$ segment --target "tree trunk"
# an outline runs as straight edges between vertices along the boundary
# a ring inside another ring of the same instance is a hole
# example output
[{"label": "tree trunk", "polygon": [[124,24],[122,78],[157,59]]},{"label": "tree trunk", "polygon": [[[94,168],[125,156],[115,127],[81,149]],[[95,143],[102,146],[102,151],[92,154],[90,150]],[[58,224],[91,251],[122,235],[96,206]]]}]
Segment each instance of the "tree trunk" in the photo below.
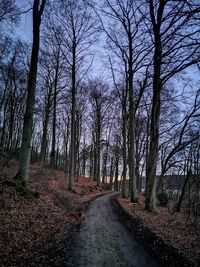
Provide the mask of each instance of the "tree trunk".
[{"label": "tree trunk", "polygon": [[7,100],[4,106],[3,117],[3,123],[1,136],[1,140],[0,145],[1,147],[5,147],[6,143],[6,125],[7,121],[6,116],[8,101]]},{"label": "tree trunk", "polygon": [[76,124],[75,120],[76,116],[76,46],[74,42],[73,45],[73,52],[72,50],[73,55],[72,74],[72,97],[71,116],[71,137],[70,156],[70,166],[69,185],[69,190],[74,191],[75,187],[75,151],[76,133],[76,128],[75,130]]},{"label": "tree trunk", "polygon": [[47,135],[48,127],[49,119],[49,115],[50,109],[49,111],[48,104],[46,109],[45,107],[45,116],[43,124],[43,132],[42,137],[41,148],[41,152],[40,157],[41,165],[44,166],[46,157],[47,145]]},{"label": "tree trunk", "polygon": [[151,20],[152,19],[155,42],[154,58],[153,65],[153,71],[154,69],[153,78],[153,97],[151,113],[150,137],[149,155],[147,165],[147,174],[148,176],[147,181],[146,200],[145,209],[149,211],[154,211],[156,207],[156,169],[158,152],[159,130],[160,108],[160,97],[162,85],[161,76],[161,67],[162,51],[160,31],[161,20],[164,6],[164,1],[160,2],[159,11],[159,17],[158,15],[159,20],[157,23],[155,19],[153,1],[150,1],[149,4]]},{"label": "tree trunk", "polygon": [[69,119],[68,117],[67,127],[67,131],[65,140],[66,154],[66,164],[65,168],[66,170],[66,174],[69,173],[69,164],[68,151],[69,137],[70,132],[69,131]]},{"label": "tree trunk", "polygon": [[147,135],[146,139],[147,137],[146,142],[146,150],[145,165],[145,174],[146,176],[145,179],[146,177],[145,182],[145,193],[147,193],[148,176],[148,172],[147,168],[149,155],[149,117],[147,120]]},{"label": "tree trunk", "polygon": [[53,105],[53,121],[52,126],[53,124],[52,131],[52,143],[51,154],[51,158],[50,162],[51,168],[54,168],[55,166],[56,148],[56,121],[57,103],[57,88],[58,80],[59,62],[59,50],[57,55],[56,62],[56,68],[55,72],[54,87]]},{"label": "tree trunk", "polygon": [[187,183],[188,183],[190,175],[190,172],[188,172],[185,179],[182,189],[181,193],[177,206],[176,210],[177,212],[181,212],[181,206],[185,195]]},{"label": "tree trunk", "polygon": [[97,119],[97,184],[99,187],[100,183],[100,146],[101,130],[101,126],[100,115]]},{"label": "tree trunk", "polygon": [[114,160],[112,157],[111,161],[110,172],[110,188],[112,191],[113,187],[113,183],[114,169]]},{"label": "tree trunk", "polygon": [[129,162],[128,160],[129,166],[129,172],[130,186],[130,190],[131,202],[133,203],[137,203],[136,190],[136,185],[135,166],[135,109],[134,105],[133,88],[133,52],[132,43],[131,32],[129,35],[129,60],[128,64],[129,68],[128,73],[128,79],[129,99],[129,152],[128,150],[129,156]]},{"label": "tree trunk", "polygon": [[85,178],[86,174],[86,156],[85,145],[84,148],[83,152],[83,156],[82,165],[83,163],[82,168],[82,174]]},{"label": "tree trunk", "polygon": [[109,144],[107,141],[106,146],[106,148],[104,153],[103,162],[102,161],[103,166],[102,175],[103,173],[102,181],[103,185],[106,181],[107,171],[107,166],[108,152]]},{"label": "tree trunk", "polygon": [[94,161],[94,154],[93,156],[94,152],[93,148],[91,145],[90,152],[90,164],[89,175],[91,179],[93,176],[93,170],[94,168],[93,167],[94,163],[93,165]]},{"label": "tree trunk", "polygon": [[123,152],[123,165],[122,182],[122,195],[124,199],[126,196],[126,184],[127,168],[127,116],[128,115],[124,114],[123,119],[123,124],[122,128],[123,127],[122,131],[123,143],[122,154]]},{"label": "tree trunk", "polygon": [[139,145],[139,137],[137,137],[136,140],[136,155],[135,159],[136,165],[135,169],[136,171],[135,170],[136,174],[136,179],[137,189],[140,193],[141,192],[140,181],[140,175],[139,170],[140,160]]},{"label": "tree trunk", "polygon": [[115,164],[115,177],[114,186],[114,190],[117,191],[119,190],[118,180],[119,172],[119,159],[118,155],[116,155]]},{"label": "tree trunk", "polygon": [[95,128],[95,131],[93,135],[94,148],[93,153],[93,178],[96,182],[97,180],[97,133]]},{"label": "tree trunk", "polygon": [[147,181],[146,200],[146,204],[145,209],[149,211],[154,211],[156,206],[156,173],[158,150],[159,127],[160,109],[160,87],[159,78],[158,80],[156,76],[154,79],[154,83],[155,89],[153,93],[152,112],[151,118],[150,139],[150,144],[148,161],[147,166],[147,173],[148,177]]},{"label": "tree trunk", "polygon": [[76,131],[76,139],[75,154],[76,161],[75,168],[76,176],[76,180],[78,180],[78,176],[80,175],[80,152],[79,154],[80,146],[80,141],[81,135],[80,137],[81,133],[80,135],[81,129],[81,120],[77,118],[79,117],[77,115]]},{"label": "tree trunk", "polygon": [[28,91],[26,107],[24,118],[23,129],[21,149],[19,163],[19,169],[16,178],[19,178],[20,180],[27,181],[30,162],[31,150],[32,127],[33,116],[35,101],[35,93],[37,74],[37,67],[39,50],[40,32],[41,17],[45,6],[46,0],[43,0],[40,7],[40,0],[34,0],[33,11],[33,41],[31,59],[29,74],[28,79]]}]

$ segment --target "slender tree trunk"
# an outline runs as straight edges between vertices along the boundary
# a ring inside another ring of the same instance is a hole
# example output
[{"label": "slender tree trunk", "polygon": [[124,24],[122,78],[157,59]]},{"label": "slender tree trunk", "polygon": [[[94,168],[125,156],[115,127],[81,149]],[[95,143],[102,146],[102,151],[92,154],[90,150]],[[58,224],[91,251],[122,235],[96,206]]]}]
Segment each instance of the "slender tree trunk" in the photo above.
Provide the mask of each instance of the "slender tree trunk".
[{"label": "slender tree trunk", "polygon": [[128,64],[129,66],[128,75],[128,79],[129,99],[129,162],[128,160],[129,166],[129,172],[130,186],[130,190],[131,202],[133,203],[137,203],[136,190],[136,185],[135,166],[135,109],[134,105],[133,88],[133,52],[132,43],[131,32],[129,35],[129,60]]},{"label": "slender tree trunk", "polygon": [[8,102],[7,100],[4,106],[3,117],[3,124],[1,136],[1,141],[0,145],[1,147],[5,147],[6,141],[6,125],[7,121],[6,117],[6,113]]},{"label": "slender tree trunk", "polygon": [[93,178],[96,182],[97,180],[97,147],[96,140],[94,146],[93,161]]},{"label": "slender tree trunk", "polygon": [[117,191],[119,190],[118,178],[119,174],[119,157],[117,153],[115,161],[115,179],[114,186],[114,190]]},{"label": "slender tree trunk", "polygon": [[18,119],[16,134],[16,138],[15,142],[14,151],[12,152],[15,152],[16,155],[16,151],[17,151],[19,147],[20,137],[20,128],[21,128],[19,124],[19,120]]},{"label": "slender tree trunk", "polygon": [[69,119],[68,117],[67,130],[65,143],[66,151],[66,174],[69,173],[69,160],[68,151],[69,137],[70,132],[69,131]]},{"label": "slender tree trunk", "polygon": [[87,163],[86,149],[85,137],[85,133],[84,131],[84,135],[83,148],[83,161],[82,165],[83,163],[82,170],[82,174],[85,178],[86,174],[86,161]]},{"label": "slender tree trunk", "polygon": [[[15,95],[13,95],[14,94],[16,93],[12,92],[14,93],[12,95],[10,101],[10,108],[9,125],[8,133],[7,148],[10,152],[12,149],[13,143],[12,145],[14,130],[14,123],[16,110],[14,109],[16,108],[14,100],[15,96]],[[14,90],[15,92],[16,88],[14,88]]]},{"label": "slender tree trunk", "polygon": [[126,184],[127,168],[127,116],[128,115],[124,114],[123,119],[123,124],[122,128],[123,126],[122,132],[123,142],[123,146],[122,150],[123,154],[123,165],[122,182],[122,195],[124,199],[126,196]]},{"label": "slender tree trunk", "polygon": [[185,193],[187,184],[189,179],[189,175],[187,174],[186,178],[183,185],[181,193],[177,206],[176,211],[179,212],[181,211],[181,208]]},{"label": "slender tree trunk", "polygon": [[46,0],[43,0],[40,7],[40,0],[34,0],[33,9],[33,41],[31,59],[29,74],[28,79],[28,91],[26,107],[24,118],[23,130],[22,139],[21,149],[19,163],[19,170],[16,178],[21,179],[19,180],[27,181],[30,162],[31,152],[32,125],[33,116],[35,101],[35,93],[37,73],[37,67],[39,50],[40,32],[41,17],[45,6]]},{"label": "slender tree trunk", "polygon": [[114,160],[112,157],[111,161],[110,172],[110,188],[112,191],[113,187],[113,183],[114,169]]},{"label": "slender tree trunk", "polygon": [[70,155],[70,166],[69,185],[69,190],[74,191],[75,187],[75,151],[76,133],[76,124],[75,120],[76,116],[76,47],[75,42],[74,40],[73,47],[73,54],[72,75],[72,98],[71,117],[71,136]]},{"label": "slender tree trunk", "polygon": [[49,109],[45,109],[45,116],[43,124],[43,132],[42,137],[41,148],[41,152],[40,157],[41,165],[44,166],[46,157],[47,143],[47,133],[48,129],[49,117]]},{"label": "slender tree trunk", "polygon": [[56,154],[55,163],[54,164],[55,168],[59,168],[60,162],[59,152],[59,148],[57,146]]},{"label": "slender tree trunk", "polygon": [[48,123],[48,119],[47,117],[49,116],[45,116],[45,119],[43,125],[43,133],[42,137],[41,150],[40,158],[41,162],[41,165],[44,166],[46,157],[47,143],[47,135]]},{"label": "slender tree trunk", "polygon": [[146,164],[145,169],[145,174],[146,176],[145,179],[146,177],[145,182],[145,193],[147,193],[148,176],[148,172],[147,168],[149,155],[149,119],[148,117],[147,124],[147,135],[146,139],[147,137],[146,142],[146,151],[145,166]]},{"label": "slender tree trunk", "polygon": [[80,175],[80,152],[79,154],[80,146],[80,140],[81,136],[80,135],[81,128],[80,123],[82,122],[78,119],[77,118],[76,134],[76,142],[75,151],[76,165],[75,163],[76,167],[75,165],[76,175],[76,180],[78,180],[78,176]]},{"label": "slender tree trunk", "polygon": [[82,174],[85,178],[86,174],[86,159],[85,150],[84,148],[83,154],[83,158],[82,163],[83,161],[82,165],[83,163],[82,170]]},{"label": "slender tree trunk", "polygon": [[139,167],[140,165],[140,158],[139,147],[139,143],[140,141],[138,136],[136,139],[136,174],[137,188],[139,192],[141,192],[141,188],[140,184],[141,186],[140,177]]},{"label": "slender tree trunk", "polygon": [[97,184],[99,187],[100,183],[100,146],[101,130],[101,126],[100,117],[99,119],[100,115],[99,114],[99,117],[97,119]]},{"label": "slender tree trunk", "polygon": [[93,148],[91,145],[90,152],[90,165],[89,174],[90,178],[94,177],[93,175],[93,171],[94,167],[93,169],[94,158],[94,154],[93,156],[94,152]]},{"label": "slender tree trunk", "polygon": [[93,161],[93,179],[97,182],[97,186],[99,182],[98,181],[98,177],[99,173],[98,170],[99,162],[98,158],[99,150],[98,146],[99,140],[99,136],[98,123],[96,120],[95,124],[96,124],[94,136],[94,152],[93,156],[94,154]]},{"label": "slender tree trunk", "polygon": [[102,162],[103,160],[102,165],[103,165],[102,172],[102,183],[104,184],[106,182],[107,170],[107,165],[108,151],[108,144],[106,144],[106,148],[104,154],[103,153],[103,158]]},{"label": "slender tree trunk", "polygon": [[54,102],[56,102],[54,99],[53,117],[52,132],[52,138],[51,153],[50,162],[51,168],[54,168],[55,166],[55,162],[56,146],[56,103]]},{"label": "slender tree trunk", "polygon": [[[184,174],[185,175],[186,173],[186,177],[184,182],[183,185],[181,193],[177,206],[176,211],[179,212],[181,211],[181,208],[184,197],[185,196],[186,188],[187,185],[191,174],[191,172],[189,169],[188,171],[189,167],[189,159],[185,161]],[[191,166],[190,167],[191,169]],[[186,170],[187,169],[187,172]]]},{"label": "slender tree trunk", "polygon": [[53,121],[52,126],[53,124],[52,131],[52,141],[51,156],[50,165],[51,163],[51,168],[54,168],[55,166],[56,148],[56,122],[57,118],[56,114],[57,110],[57,88],[58,80],[59,62],[59,50],[57,55],[56,62],[55,76],[54,83],[54,88],[53,105]]}]

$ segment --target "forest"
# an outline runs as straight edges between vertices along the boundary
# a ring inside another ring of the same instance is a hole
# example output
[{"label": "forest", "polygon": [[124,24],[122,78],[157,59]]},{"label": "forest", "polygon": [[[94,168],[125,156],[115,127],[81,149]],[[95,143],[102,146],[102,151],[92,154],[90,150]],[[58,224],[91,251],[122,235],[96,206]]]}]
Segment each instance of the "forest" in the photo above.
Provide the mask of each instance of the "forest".
[{"label": "forest", "polygon": [[[84,220],[87,227],[87,212],[86,203],[98,203],[102,197],[92,200],[100,195],[106,195],[101,200],[114,202],[115,209],[122,209],[125,213],[120,217],[132,216],[131,221],[136,228],[136,220],[146,221],[162,232],[173,232],[166,237],[170,240],[177,236],[178,250],[185,246],[184,256],[173,256],[180,261],[175,263],[168,255],[165,266],[198,266],[200,262],[199,234],[200,230],[200,63],[200,5],[199,0],[43,0],[20,1],[16,0],[0,0],[0,193],[1,232],[0,260],[1,266],[68,266],[55,263],[32,263],[25,261],[18,251],[27,244],[31,246],[30,255],[34,255],[32,245],[34,239],[27,237],[27,241],[19,247],[20,237],[16,233],[16,247],[12,249],[16,262],[10,262],[10,254],[5,252],[13,239],[8,234],[11,224],[18,220],[30,226],[30,218],[34,221],[40,212],[44,214],[45,204],[51,211],[42,221],[32,222],[35,228],[39,225],[36,236],[41,236],[43,225],[49,224],[45,231],[53,234],[56,229],[52,230],[57,223],[58,233],[68,219],[71,233]],[[70,266],[138,266],[128,262],[121,265],[110,260],[105,263],[75,263]],[[22,208],[27,211],[26,216],[18,211]],[[182,237],[178,235],[179,228],[183,227]],[[144,243],[151,244],[145,236]],[[12,209],[16,210],[16,215],[11,214]],[[32,217],[31,208],[36,217]],[[192,259],[186,261],[187,255]],[[44,236],[46,244],[49,240]]]}]

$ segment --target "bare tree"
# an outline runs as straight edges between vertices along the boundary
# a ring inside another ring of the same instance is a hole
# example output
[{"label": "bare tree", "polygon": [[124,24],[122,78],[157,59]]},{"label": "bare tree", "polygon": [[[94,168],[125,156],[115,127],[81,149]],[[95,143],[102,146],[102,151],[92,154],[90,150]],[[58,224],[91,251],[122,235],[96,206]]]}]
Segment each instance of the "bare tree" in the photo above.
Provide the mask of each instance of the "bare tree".
[{"label": "bare tree", "polygon": [[[75,150],[76,134],[75,130],[76,126],[76,102],[77,90],[79,83],[83,78],[87,72],[91,64],[92,56],[88,51],[90,47],[94,42],[94,36],[95,32],[94,27],[95,23],[95,19],[93,16],[92,11],[90,7],[85,1],[80,0],[78,1],[68,1],[67,3],[61,0],[61,5],[59,5],[59,13],[57,20],[63,30],[65,43],[65,53],[63,49],[63,51],[66,56],[66,61],[68,65],[71,79],[71,131],[70,156],[70,170],[69,185],[69,189],[73,191],[75,186]],[[82,68],[82,74],[79,73]],[[87,61],[89,58],[89,62]]]},{"label": "bare tree", "polygon": [[16,0],[1,0],[0,3],[0,23],[4,22],[8,22],[15,23],[18,21],[19,17],[19,13],[20,11],[16,4]]},{"label": "bare tree", "polygon": [[103,130],[103,126],[105,122],[106,112],[107,112],[110,105],[111,104],[109,94],[109,89],[108,85],[99,80],[95,79],[97,80],[91,80],[89,84],[90,92],[90,102],[92,107],[91,110],[91,115],[93,127],[93,133],[94,155],[94,160],[93,164],[94,168],[93,177],[95,181],[96,179],[98,186],[100,182],[100,164],[101,160],[100,156],[101,148],[101,143],[103,136],[102,134]]},{"label": "bare tree", "polygon": [[150,33],[153,39],[154,48],[153,63],[153,94],[151,115],[150,138],[150,143],[147,167],[148,178],[147,180],[146,203],[146,210],[153,211],[156,205],[156,169],[158,153],[159,123],[160,115],[161,95],[164,85],[175,75],[179,73],[188,67],[193,65],[199,62],[199,51],[200,47],[199,38],[199,30],[196,24],[196,19],[194,16],[197,12],[193,5],[189,5],[186,1],[159,1],[149,0],[147,3],[150,16],[143,13],[144,16],[146,16],[148,21],[147,26]]},{"label": "bare tree", "polygon": [[34,0],[33,9],[33,41],[31,59],[29,74],[28,79],[28,93],[27,98],[26,109],[24,117],[23,131],[21,148],[20,155],[20,164],[18,172],[16,178],[26,182],[28,175],[29,166],[30,162],[31,150],[32,124],[33,114],[34,110],[35,96],[36,81],[37,75],[37,69],[39,49],[40,39],[40,29],[41,19],[44,9],[47,0],[42,0],[42,3],[38,0]]},{"label": "bare tree", "polygon": [[0,145],[12,154],[15,150],[19,148],[19,141],[21,138],[20,129],[21,131],[23,113],[24,109],[23,107],[25,102],[24,99],[26,92],[25,86],[27,78],[26,69],[23,58],[27,56],[24,50],[27,47],[19,41],[18,41],[11,45],[11,50],[6,52],[5,54],[7,58],[2,57],[1,67],[0,84],[1,88],[0,101],[0,124],[2,125],[0,137]]},{"label": "bare tree", "polygon": [[[124,68],[125,85],[124,86],[128,91],[128,100],[129,104],[128,113],[129,117],[128,124],[129,135],[128,152],[129,177],[131,186],[130,185],[131,202],[137,202],[136,191],[135,159],[135,115],[137,107],[137,100],[139,100],[136,90],[134,88],[134,75],[141,67],[145,65],[145,58],[149,51],[146,47],[146,53],[139,36],[139,30],[141,22],[141,18],[138,12],[138,8],[134,3],[134,1],[110,0],[106,0],[104,5],[101,8],[102,14],[104,15],[103,19],[99,14],[103,30],[106,32],[108,39],[108,44],[109,48],[116,57],[120,58],[120,61],[123,62]],[[109,27],[103,21],[104,17],[109,17],[112,22],[116,24],[117,23],[118,27],[111,27],[112,23],[108,23]],[[117,68],[112,67],[112,73]],[[126,115],[123,108],[124,117],[123,118],[124,120]],[[97,3],[97,12],[99,8]],[[125,168],[124,166],[124,177],[125,175]],[[137,49],[140,47],[140,50]],[[124,147],[125,149],[125,142]]]}]

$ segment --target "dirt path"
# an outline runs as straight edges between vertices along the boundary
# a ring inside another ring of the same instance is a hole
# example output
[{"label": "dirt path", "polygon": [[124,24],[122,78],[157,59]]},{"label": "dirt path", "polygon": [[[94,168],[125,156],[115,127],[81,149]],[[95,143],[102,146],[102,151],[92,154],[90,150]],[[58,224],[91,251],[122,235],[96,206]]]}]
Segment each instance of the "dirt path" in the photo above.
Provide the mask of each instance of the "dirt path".
[{"label": "dirt path", "polygon": [[111,198],[117,193],[112,193],[107,195],[99,197],[90,204],[85,221],[80,232],[77,236],[70,261],[67,266],[82,267],[132,267],[148,267],[159,266],[149,253],[135,240],[132,237],[128,231],[120,222],[117,216],[114,212],[111,205]]}]

